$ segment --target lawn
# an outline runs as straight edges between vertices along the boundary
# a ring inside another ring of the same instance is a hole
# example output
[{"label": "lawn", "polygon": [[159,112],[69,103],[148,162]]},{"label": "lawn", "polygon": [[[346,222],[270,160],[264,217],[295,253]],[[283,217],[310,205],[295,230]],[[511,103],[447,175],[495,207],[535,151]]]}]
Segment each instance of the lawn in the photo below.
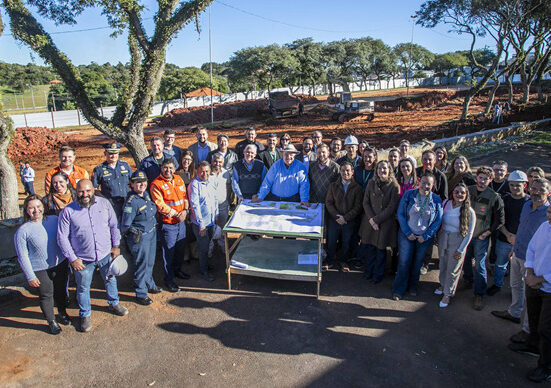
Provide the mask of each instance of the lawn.
[{"label": "lawn", "polygon": [[14,94],[14,92],[10,87],[0,86],[0,100],[3,105],[3,109],[9,114],[27,113],[33,113],[33,95],[34,97],[34,105],[37,112],[43,111],[47,111],[47,97],[50,85],[32,85],[32,95],[31,93],[31,89],[27,86],[23,93],[18,92]]}]

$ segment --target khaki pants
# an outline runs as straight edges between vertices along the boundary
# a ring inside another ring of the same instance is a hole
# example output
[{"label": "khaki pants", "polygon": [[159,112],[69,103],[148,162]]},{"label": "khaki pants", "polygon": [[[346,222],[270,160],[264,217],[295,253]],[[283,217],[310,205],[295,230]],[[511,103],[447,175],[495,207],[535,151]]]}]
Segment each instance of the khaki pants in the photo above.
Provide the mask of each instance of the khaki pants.
[{"label": "khaki pants", "polygon": [[442,229],[439,233],[438,238],[438,250],[440,261],[440,269],[439,280],[445,296],[453,297],[456,291],[463,265],[465,254],[462,254],[459,260],[454,259],[454,254],[457,250],[463,240],[463,236],[458,232],[448,232]]}]

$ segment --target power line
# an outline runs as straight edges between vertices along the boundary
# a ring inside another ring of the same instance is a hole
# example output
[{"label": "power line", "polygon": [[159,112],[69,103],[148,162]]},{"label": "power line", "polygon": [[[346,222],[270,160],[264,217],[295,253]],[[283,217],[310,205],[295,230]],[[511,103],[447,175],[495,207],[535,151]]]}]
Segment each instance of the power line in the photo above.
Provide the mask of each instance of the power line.
[{"label": "power line", "polygon": [[274,23],[283,25],[295,28],[314,31],[322,32],[339,33],[364,33],[367,31],[353,31],[333,30],[323,29],[314,27],[310,27],[302,26],[285,22],[280,20],[270,18],[257,14],[253,13],[231,5],[223,2],[219,0],[215,0],[215,2],[222,5],[235,10],[242,13]]}]

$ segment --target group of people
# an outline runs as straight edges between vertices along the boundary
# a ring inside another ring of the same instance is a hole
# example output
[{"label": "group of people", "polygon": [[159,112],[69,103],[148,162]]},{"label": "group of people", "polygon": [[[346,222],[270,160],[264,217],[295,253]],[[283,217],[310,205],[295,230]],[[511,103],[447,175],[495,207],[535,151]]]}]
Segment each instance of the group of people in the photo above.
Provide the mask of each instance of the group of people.
[{"label": "group of people", "polygon": [[[503,285],[505,273],[509,272],[512,292],[512,303],[508,310],[491,312],[494,316],[522,324],[522,331],[511,338],[511,350],[540,354],[539,367],[531,374],[533,380],[547,378],[551,373],[551,326],[546,319],[551,312],[551,250],[545,240],[551,238],[550,183],[540,167],[509,172],[507,163],[501,160],[472,172],[467,158],[460,155],[449,161],[446,148],[441,146],[423,151],[420,166],[410,154],[411,144],[405,139],[382,160],[377,149],[351,135],[343,141],[336,137],[325,143],[320,130],[303,138],[300,153],[292,143],[290,134],[268,134],[266,145],[259,141],[254,127],[247,128],[244,139],[231,150],[227,134],[219,134],[215,143],[210,142],[207,128],[199,127],[196,132],[197,141],[184,150],[175,145],[176,134],[170,129],[150,139],[151,153],[141,161],[136,171],[119,158],[120,145],[111,142],[104,147],[105,162],[95,168],[91,177],[86,170],[75,165],[75,150],[65,145],[59,152],[60,164],[45,175],[45,198],[31,193],[24,203],[24,223],[16,234],[15,241],[20,263],[30,286],[39,288],[41,307],[53,334],[61,332],[58,322],[66,325],[70,320],[66,312],[69,269],[74,273],[81,331],[91,331],[90,286],[94,270],[98,268],[105,283],[109,307],[116,315],[126,315],[129,311],[119,303],[116,279],[111,273],[123,240],[132,255],[136,301],[143,305],[152,304],[148,294],[162,292],[152,277],[157,242],[161,244],[165,291],[178,292],[175,279],[188,279],[190,275],[182,271],[185,246],[194,238],[197,242],[200,274],[205,281],[215,280],[209,258],[218,242],[214,238],[218,229],[226,224],[233,206],[244,200],[255,202],[266,200],[325,204],[326,213],[326,255],[322,270],[338,269],[345,272],[363,268],[364,277],[375,284],[382,282],[386,272],[387,249],[392,251],[391,272],[395,273],[391,295],[394,300],[417,295],[420,275],[428,271],[434,245],[438,248],[440,285],[433,293],[442,296],[438,306],[445,308],[451,303],[463,276],[463,287],[474,289],[473,308],[483,310],[483,296],[497,294]],[[488,287],[487,259],[493,264],[493,285]],[[57,321],[53,312],[54,300],[59,312]]]}]

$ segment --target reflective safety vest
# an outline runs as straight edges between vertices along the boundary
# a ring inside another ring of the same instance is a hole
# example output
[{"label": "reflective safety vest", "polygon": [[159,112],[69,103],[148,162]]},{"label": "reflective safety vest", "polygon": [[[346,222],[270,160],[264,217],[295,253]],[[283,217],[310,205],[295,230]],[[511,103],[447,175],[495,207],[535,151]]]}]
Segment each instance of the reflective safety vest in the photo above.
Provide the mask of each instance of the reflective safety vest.
[{"label": "reflective safety vest", "polygon": [[177,224],[178,222],[177,217],[170,217],[171,209],[178,213],[189,208],[185,184],[181,177],[175,174],[172,180],[168,180],[161,175],[160,175],[151,183],[150,192],[152,200],[156,205],[159,212],[162,216],[162,222],[169,224]]}]

